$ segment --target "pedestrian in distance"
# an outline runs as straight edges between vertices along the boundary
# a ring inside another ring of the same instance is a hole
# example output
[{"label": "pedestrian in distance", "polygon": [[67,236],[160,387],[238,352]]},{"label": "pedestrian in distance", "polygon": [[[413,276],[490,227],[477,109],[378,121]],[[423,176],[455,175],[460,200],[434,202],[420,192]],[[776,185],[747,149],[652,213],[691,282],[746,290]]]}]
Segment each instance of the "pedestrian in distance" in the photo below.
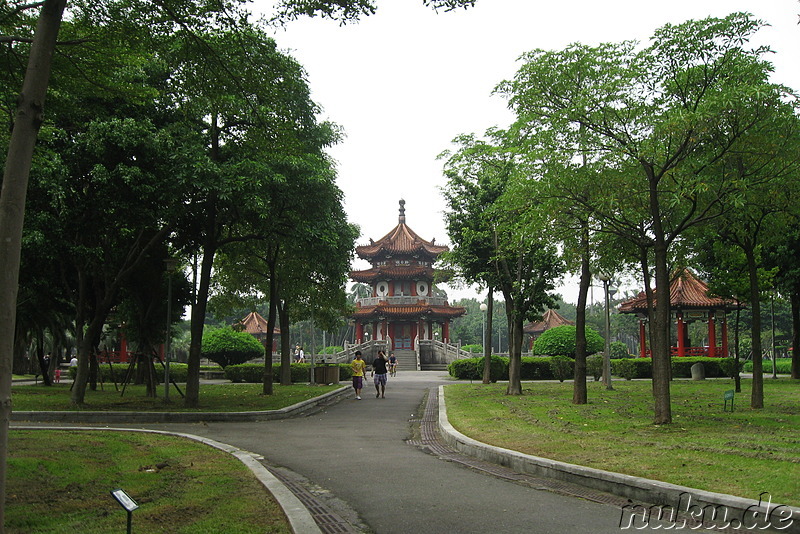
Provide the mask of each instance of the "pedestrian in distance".
[{"label": "pedestrian in distance", "polygon": [[390,376],[396,376],[397,360],[397,359],[393,352],[390,352],[389,359],[389,372]]},{"label": "pedestrian in distance", "polygon": [[362,358],[362,354],[360,350],[355,351],[355,358],[351,364],[353,385],[356,395],[356,400],[361,400],[361,391],[363,387],[363,381],[366,371],[366,363]]},{"label": "pedestrian in distance", "polygon": [[379,349],[377,356],[372,363],[372,375],[376,390],[376,398],[385,398],[385,389],[387,381],[387,375],[388,373],[387,368],[388,360],[384,351]]}]

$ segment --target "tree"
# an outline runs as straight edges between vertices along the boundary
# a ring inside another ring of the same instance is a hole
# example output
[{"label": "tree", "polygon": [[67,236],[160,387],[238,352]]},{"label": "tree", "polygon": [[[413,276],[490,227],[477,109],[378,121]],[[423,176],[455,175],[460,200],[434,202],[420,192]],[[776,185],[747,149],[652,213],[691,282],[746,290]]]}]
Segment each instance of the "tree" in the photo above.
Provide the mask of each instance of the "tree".
[{"label": "tree", "polygon": [[[576,326],[568,325],[563,325],[544,331],[536,340],[534,344],[534,353],[538,355],[565,356],[574,358],[577,350],[576,337]],[[586,330],[587,346],[585,350],[590,355],[598,352],[602,352],[604,347],[604,340],[594,329],[588,328]]]},{"label": "tree", "polygon": [[224,368],[230,365],[237,365],[259,357],[264,354],[264,349],[259,341],[249,333],[236,331],[231,328],[221,328],[205,333],[203,339],[203,357],[210,359]]},{"label": "tree", "polygon": [[745,48],[748,38],[764,24],[746,14],[735,13],[723,19],[711,18],[658,28],[648,47],[638,52],[634,43],[606,44],[595,47],[573,45],[562,51],[534,51],[524,56],[525,62],[513,81],[502,83],[498,90],[508,95],[521,127],[548,123],[569,141],[569,149],[580,143],[603,156],[612,172],[604,173],[604,180],[618,179],[619,186],[609,190],[610,196],[593,200],[592,215],[601,222],[605,231],[615,231],[640,249],[644,282],[653,303],[649,282],[648,251],[651,255],[659,294],[650,317],[653,360],[654,423],[671,423],[669,329],[669,253],[686,230],[718,216],[724,199],[736,191],[736,182],[714,174],[714,164],[735,146],[744,134],[769,118],[782,91],[765,80],[771,66],[761,58],[766,48]]}]

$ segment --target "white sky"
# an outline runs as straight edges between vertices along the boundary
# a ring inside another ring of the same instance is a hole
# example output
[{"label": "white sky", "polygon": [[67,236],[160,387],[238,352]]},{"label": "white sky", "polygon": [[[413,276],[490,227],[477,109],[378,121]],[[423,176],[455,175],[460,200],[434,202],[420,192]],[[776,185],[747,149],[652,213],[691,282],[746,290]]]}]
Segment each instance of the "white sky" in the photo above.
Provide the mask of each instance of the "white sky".
[{"label": "white sky", "polygon": [[[360,244],[382,237],[397,224],[399,198],[406,199],[407,224],[424,238],[448,243],[443,217],[445,205],[440,189],[445,183],[438,154],[451,147],[450,141],[461,133],[482,133],[491,126],[507,126],[513,118],[503,99],[490,94],[500,81],[512,78],[518,68],[517,57],[533,48],[560,49],[573,42],[589,44],[635,39],[645,43],[655,29],[665,24],[747,10],[771,25],[758,33],[758,44],[769,44],[776,53],[771,57],[776,69],[774,80],[800,90],[800,4],[795,0],[678,0],[651,3],[638,0],[478,0],[475,8],[437,14],[418,0],[377,0],[378,13],[346,27],[321,19],[300,19],[275,32],[276,43],[306,67],[313,98],[323,109],[322,118],[343,126],[347,137],[329,152],[338,163],[338,184],[345,194],[345,205],[350,221],[361,226]],[[560,290],[567,301],[576,301],[577,283],[570,279]],[[271,15],[272,0],[253,0],[253,11]],[[445,287],[451,299],[477,296],[475,291]]]}]

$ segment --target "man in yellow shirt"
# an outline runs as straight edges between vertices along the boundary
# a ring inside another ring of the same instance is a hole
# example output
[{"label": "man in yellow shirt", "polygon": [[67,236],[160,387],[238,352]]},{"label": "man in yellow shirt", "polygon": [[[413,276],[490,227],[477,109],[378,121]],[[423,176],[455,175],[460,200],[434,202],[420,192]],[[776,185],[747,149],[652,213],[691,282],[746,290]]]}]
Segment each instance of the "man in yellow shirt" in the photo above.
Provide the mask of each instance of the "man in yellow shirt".
[{"label": "man in yellow shirt", "polygon": [[361,391],[363,387],[363,381],[366,371],[366,363],[362,358],[361,351],[355,351],[355,359],[351,362],[352,372],[353,388],[355,389],[356,395],[356,400],[361,400]]}]

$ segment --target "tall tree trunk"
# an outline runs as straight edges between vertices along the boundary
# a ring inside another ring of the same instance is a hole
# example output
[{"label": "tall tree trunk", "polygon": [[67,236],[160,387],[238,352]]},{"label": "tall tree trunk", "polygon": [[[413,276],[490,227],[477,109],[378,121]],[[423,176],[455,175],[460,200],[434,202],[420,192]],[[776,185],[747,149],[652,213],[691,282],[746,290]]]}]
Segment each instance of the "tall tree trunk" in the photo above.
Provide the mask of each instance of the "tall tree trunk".
[{"label": "tall tree trunk", "polygon": [[491,336],[493,321],[493,313],[494,301],[493,296],[494,288],[489,285],[487,300],[486,318],[484,326],[483,339],[484,365],[482,384],[491,384],[491,357],[492,353],[491,346]]},{"label": "tall tree trunk", "polygon": [[45,0],[42,6],[30,52],[28,64],[21,92],[18,98],[15,117],[7,154],[0,197],[0,463],[0,534],[4,531],[6,464],[8,445],[8,432],[12,406],[11,392],[13,355],[22,232],[27,189],[34,148],[41,124],[53,53],[67,0]]},{"label": "tall tree trunk", "polygon": [[[509,383],[507,389],[506,394],[511,395],[522,395],[521,376],[521,351],[523,336],[523,322],[522,314],[511,311],[513,312],[509,317]],[[506,306],[509,306],[507,301]]]},{"label": "tall tree trunk", "polygon": [[273,395],[273,372],[272,349],[274,334],[274,329],[276,322],[277,298],[277,285],[275,279],[275,266],[272,262],[270,265],[269,296],[269,307],[267,323],[267,347],[265,347],[265,362],[264,371],[262,379],[262,395]]},{"label": "tall tree trunk", "polygon": [[588,404],[588,396],[586,380],[587,355],[586,326],[586,311],[587,297],[591,280],[591,275],[589,263],[589,236],[587,224],[582,220],[581,237],[581,272],[576,313],[576,343],[573,397],[573,404]]},{"label": "tall tree trunk", "polygon": [[[211,243],[207,243],[203,250],[203,255],[200,268],[200,274],[196,300],[192,308],[190,328],[191,339],[187,365],[187,382],[184,402],[186,407],[195,408],[199,405],[199,393],[200,363],[203,331],[209,291],[211,275],[216,246]],[[206,236],[208,241],[214,241],[213,233]]]},{"label": "tall tree trunk", "polygon": [[792,352],[791,375],[791,379],[800,379],[800,293],[794,291],[790,296],[792,320]]},{"label": "tall tree trunk", "polygon": [[753,364],[753,370],[751,398],[751,407],[755,409],[761,409],[764,405],[763,382],[763,367],[762,354],[761,331],[760,293],[759,286],[754,246],[743,247],[747,261],[750,286],[750,301],[752,316],[751,329]]}]

